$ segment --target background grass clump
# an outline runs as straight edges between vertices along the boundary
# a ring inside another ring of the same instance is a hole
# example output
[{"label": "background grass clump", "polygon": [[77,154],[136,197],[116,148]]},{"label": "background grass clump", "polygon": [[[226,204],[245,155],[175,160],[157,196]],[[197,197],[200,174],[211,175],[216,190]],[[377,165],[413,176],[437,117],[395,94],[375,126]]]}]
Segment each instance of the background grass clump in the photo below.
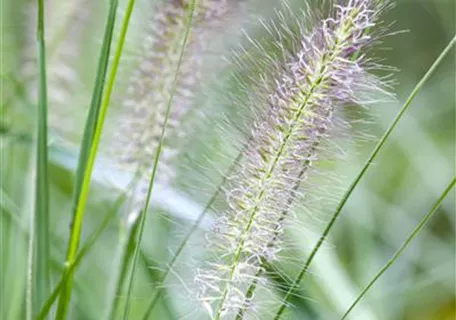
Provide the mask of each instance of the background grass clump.
[{"label": "background grass clump", "polygon": [[[70,289],[72,295],[57,295],[48,317],[67,314],[73,319],[121,318],[128,299],[129,319],[139,319],[149,310],[149,319],[199,319],[203,314],[185,300],[195,285],[188,271],[208,256],[209,249],[203,243],[214,217],[210,209],[162,284],[162,280],[171,260],[207,203],[239,150],[242,129],[228,132],[225,122],[240,123],[249,110],[233,110],[232,96],[242,100],[245,95],[239,81],[247,83],[257,80],[249,72],[226,63],[225,59],[240,41],[248,52],[256,49],[240,35],[243,27],[259,43],[267,42],[268,34],[254,22],[259,18],[268,19],[274,17],[275,1],[244,0],[238,12],[232,13],[225,27],[216,30],[210,49],[205,48],[204,66],[209,66],[192,100],[193,110],[182,125],[187,135],[178,137],[188,141],[182,148],[170,188],[155,184],[139,247],[137,238],[141,219],[128,219],[129,199],[121,196],[133,188],[131,172],[127,173],[112,165],[115,151],[108,151],[116,116],[123,115],[121,100],[141,55],[145,34],[159,2],[137,1],[130,20],[121,57],[118,50],[123,38],[122,26],[132,1],[74,1],[68,2],[44,1],[44,52],[38,50],[38,2],[20,0],[2,2],[0,148],[0,319],[36,319],[47,305],[57,284]],[[317,254],[309,272],[291,299],[287,317],[291,319],[337,319],[345,312],[359,292],[394,253],[439,197],[455,173],[455,52],[454,47],[426,82],[345,205],[325,244]],[[408,30],[401,34],[384,38],[373,54],[400,71],[394,73],[396,101],[381,103],[368,110],[359,108],[346,115],[354,125],[359,142],[340,145],[344,160],[328,166],[338,184],[324,188],[325,202],[312,205],[318,215],[309,220],[303,217],[306,232],[287,232],[286,239],[296,244],[289,250],[283,250],[286,258],[275,266],[280,271],[270,280],[280,300],[300,269],[341,198],[376,144],[413,89],[454,36],[456,7],[452,0],[426,1],[397,0],[394,8],[383,15],[382,20],[394,23],[390,31]],[[455,237],[456,233],[455,197],[453,189],[443,201],[432,219],[420,232],[400,259],[396,261],[350,314],[353,319],[453,319],[456,315]],[[68,245],[75,208],[81,206],[79,197],[94,136],[87,115],[97,118],[97,108],[108,106],[104,131],[100,138],[87,195],[79,244],[72,259],[68,259]],[[133,259],[137,263],[129,296],[128,290]],[[213,205],[224,207],[223,199],[218,196]],[[272,311],[257,315],[262,319],[274,316]],[[78,262],[73,271],[65,261]],[[290,1],[291,8],[299,8],[299,1]],[[177,41],[184,44],[184,31]],[[65,275],[72,274],[72,283],[66,279]],[[41,250],[37,243],[48,245]]]}]

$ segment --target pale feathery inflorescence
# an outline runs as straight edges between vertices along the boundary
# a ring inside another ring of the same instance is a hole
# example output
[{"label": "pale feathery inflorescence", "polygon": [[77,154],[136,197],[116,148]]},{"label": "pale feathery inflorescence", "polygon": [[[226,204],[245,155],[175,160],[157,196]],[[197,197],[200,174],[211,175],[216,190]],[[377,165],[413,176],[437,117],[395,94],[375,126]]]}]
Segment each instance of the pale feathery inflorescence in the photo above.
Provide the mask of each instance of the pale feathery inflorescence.
[{"label": "pale feathery inflorescence", "polygon": [[[269,85],[265,82],[264,88],[267,111],[257,119],[252,127],[249,142],[237,171],[229,177],[225,192],[229,207],[216,221],[213,232],[207,235],[209,247],[216,258],[199,270],[195,280],[200,288],[198,298],[213,319],[234,318],[240,311],[253,312],[252,297],[245,297],[251,283],[265,284],[262,263],[276,259],[281,249],[280,241],[286,216],[291,208],[297,187],[320,158],[319,147],[324,140],[330,139],[331,129],[334,125],[334,113],[349,105],[364,105],[374,102],[376,93],[384,91],[387,85],[369,71],[382,68],[364,54],[377,41],[383,29],[379,16],[388,5],[386,1],[366,0],[336,0],[331,3],[329,17],[319,20],[307,27],[302,23],[294,50],[286,50],[282,43],[276,45],[283,48],[284,61],[276,68],[278,76]],[[281,34],[279,41],[291,34]],[[253,94],[253,104],[258,95]],[[252,109],[258,109],[258,105],[253,105]]]},{"label": "pale feathery inflorescence", "polygon": [[[76,67],[83,49],[83,39],[85,27],[91,16],[92,11],[87,0],[78,0],[60,3],[56,1],[48,0],[44,4],[45,12],[45,28],[47,55],[47,64],[48,120],[51,130],[61,138],[67,138],[76,134],[81,128],[81,117],[85,114],[84,110],[74,109],[75,93],[82,83]],[[22,76],[28,89],[32,102],[37,102],[38,82],[38,68],[36,52],[37,7],[35,3],[27,11],[26,39],[23,56]]]},{"label": "pale feathery inflorescence", "polygon": [[[117,117],[109,153],[115,164],[123,170],[134,173],[139,172],[138,186],[134,194],[136,204],[142,203],[145,199],[155,156],[165,121],[165,117],[181,52],[183,39],[187,26],[191,0],[166,0],[156,4],[151,22],[143,33],[143,46],[137,68],[130,78],[126,96],[122,103],[122,107]],[[240,0],[197,0],[193,22],[176,82],[157,172],[157,181],[165,186],[172,182],[176,173],[175,162],[180,143],[186,134],[182,124],[195,102],[195,94],[201,86],[205,58],[216,31],[220,29],[235,13]]]}]

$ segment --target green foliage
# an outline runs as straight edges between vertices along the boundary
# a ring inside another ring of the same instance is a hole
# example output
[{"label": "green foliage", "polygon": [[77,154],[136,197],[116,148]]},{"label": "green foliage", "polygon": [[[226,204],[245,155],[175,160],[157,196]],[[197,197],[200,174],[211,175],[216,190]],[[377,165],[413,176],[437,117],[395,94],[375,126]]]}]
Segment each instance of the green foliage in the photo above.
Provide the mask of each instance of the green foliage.
[{"label": "green foliage", "polygon": [[[143,41],[142,31],[153,11],[143,2],[113,0],[108,3],[78,0],[75,15],[65,14],[66,4],[62,1],[49,16],[47,6],[51,1],[38,1],[44,8],[38,19],[29,25],[23,14],[31,9],[36,18],[39,14],[31,0],[2,2],[2,52],[0,141],[0,319],[66,319],[120,319],[124,313],[130,319],[202,319],[204,314],[194,310],[201,308],[186,299],[195,285],[189,273],[212,254],[203,244],[203,236],[215,218],[210,208],[227,206],[219,195],[242,146],[237,132],[228,132],[224,117],[236,124],[241,124],[250,110],[233,110],[233,104],[222,102],[228,93],[242,100],[244,90],[237,80],[252,84],[258,81],[258,70],[221,65],[221,55],[229,55],[231,45],[242,41],[236,34],[241,24],[219,30],[216,39],[222,49],[205,60],[210,74],[195,102],[206,116],[192,122],[189,115],[186,125],[190,127],[185,153],[179,160],[178,178],[169,191],[153,185],[155,173],[160,170],[160,151],[155,155],[147,199],[141,218],[129,226],[124,223],[132,177],[111,166],[111,160],[104,155],[111,117],[119,113],[119,98],[124,93],[126,80],[135,70],[135,56]],[[386,21],[397,21],[390,30],[409,30],[405,33],[384,38],[375,55],[385,57],[386,63],[399,69],[394,75],[399,81],[393,88],[398,102],[380,102],[368,110],[360,109],[344,114],[355,123],[348,133],[363,131],[381,138],[378,143],[364,135],[360,142],[339,146],[346,159],[334,164],[322,164],[337,177],[336,185],[324,187],[325,201],[309,208],[314,217],[297,211],[301,231],[287,230],[285,243],[295,244],[280,252],[284,259],[265,268],[272,289],[269,293],[254,291],[257,299],[271,302],[271,309],[257,315],[267,320],[286,309],[287,319],[335,319],[345,314],[363,319],[451,319],[456,316],[454,284],[455,254],[455,198],[448,187],[442,197],[442,189],[454,175],[455,133],[454,88],[456,84],[454,55],[455,5],[452,0],[416,1],[398,0],[396,6],[382,18]],[[58,136],[48,121],[56,89],[50,75],[50,58],[59,59],[59,47],[77,24],[70,19],[83,15],[82,8],[93,13],[83,27],[81,52],[70,66],[82,85],[64,89],[73,97],[65,102],[77,121],[87,116],[84,130],[69,137]],[[246,51],[269,50],[272,57],[277,49],[267,44],[268,37],[263,28],[245,24],[249,36],[265,46],[254,47],[249,41],[243,43]],[[275,1],[249,0],[245,10],[268,19],[273,16]],[[72,16],[54,38],[51,31],[57,19]],[[33,82],[22,74],[28,62],[33,64],[36,74]],[[29,37],[38,54],[32,62],[24,60],[24,52],[30,51]],[[290,1],[291,8],[298,8],[303,1]],[[171,94],[166,117],[173,112]],[[230,73],[236,73],[236,81],[227,78]],[[369,114],[372,119],[367,125],[363,121]],[[182,45],[181,60],[186,44],[186,39]],[[188,9],[190,18],[194,9],[191,5]],[[111,57],[110,46],[117,48]],[[192,28],[188,18],[187,32]],[[188,2],[198,5],[202,0]]]},{"label": "green foliage", "polygon": [[[74,212],[71,224],[71,232],[68,243],[67,256],[65,264],[65,270],[62,275],[62,288],[57,310],[56,317],[60,319],[65,319],[67,315],[71,297],[73,272],[69,270],[74,262],[79,246],[82,229],[82,225],[92,172],[92,170],[103,125],[103,108],[107,108],[108,103],[102,105],[102,99],[110,52],[111,45],[116,17],[118,2],[117,0],[111,0],[105,33],[102,46],[97,74],[91,103],[85,127],[83,140],[82,140],[77,170],[74,197]],[[114,79],[116,74],[114,71],[113,75]],[[114,81],[110,79],[110,84]],[[111,93],[108,89],[107,94]]]}]

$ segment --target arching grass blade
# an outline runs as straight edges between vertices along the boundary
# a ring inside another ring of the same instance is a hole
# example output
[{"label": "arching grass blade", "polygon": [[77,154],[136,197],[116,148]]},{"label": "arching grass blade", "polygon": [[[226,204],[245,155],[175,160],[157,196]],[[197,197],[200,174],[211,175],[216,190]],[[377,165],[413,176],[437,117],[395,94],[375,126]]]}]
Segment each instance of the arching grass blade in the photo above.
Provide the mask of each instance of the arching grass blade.
[{"label": "arching grass blade", "polygon": [[64,284],[57,311],[56,318],[65,320],[70,299],[72,283],[72,273],[68,269],[73,263],[78,249],[82,227],[83,218],[88,195],[91,177],[100,140],[104,122],[110,102],[110,97],[113,89],[131,15],[135,1],[130,0],[128,4],[121,31],[111,70],[107,84],[107,88],[102,101],[102,96],[109,58],[118,3],[118,0],[111,0],[110,5],[110,9],[103,42],[102,52],[100,58],[98,73],[91,106],[85,130],[78,166],[74,200],[75,206],[70,238],[68,245],[66,264],[67,269],[64,273],[64,277],[68,276],[68,280]]},{"label": "arching grass blade", "polygon": [[307,271],[316,254],[320,248],[340,214],[342,210],[352,193],[379,152],[407,110],[411,103],[418,94],[424,85],[451,50],[456,42],[456,35],[449,43],[423,77],[415,87],[387,130],[384,134],[367,160],[363,167],[349,187],[343,197],[325,228],[321,236],[305,262],[295,280],[285,295],[282,303],[274,319],[279,320],[288,305],[288,301],[299,285]]},{"label": "arching grass blade", "polygon": [[346,319],[349,314],[355,307],[358,303],[365,295],[367,292],[375,283],[395,262],[402,254],[408,246],[430,219],[437,210],[442,202],[454,186],[456,181],[454,177],[438,199],[431,208],[425,215],[409,236],[388,262],[383,266],[373,278],[366,286],[350,306],[345,313],[340,319],[342,320]]},{"label": "arching grass blade", "polygon": [[[82,260],[90,251],[100,237],[114,218],[119,209],[126,199],[126,195],[122,194],[116,201],[112,207],[105,216],[98,228],[96,229],[78,253],[72,265],[68,268],[69,272],[73,272],[77,268],[79,264]],[[39,320],[44,320],[48,314],[59,295],[68,278],[66,277],[62,277],[44,304],[38,315],[36,319]]]}]

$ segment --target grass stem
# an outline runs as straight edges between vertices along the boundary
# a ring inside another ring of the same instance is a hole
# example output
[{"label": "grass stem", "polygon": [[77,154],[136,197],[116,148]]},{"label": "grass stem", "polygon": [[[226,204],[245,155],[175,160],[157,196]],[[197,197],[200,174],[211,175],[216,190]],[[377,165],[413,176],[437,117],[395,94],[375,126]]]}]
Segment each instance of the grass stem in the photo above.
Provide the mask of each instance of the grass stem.
[{"label": "grass stem", "polygon": [[157,148],[150,179],[146,198],[143,209],[140,215],[138,237],[134,253],[131,271],[128,283],[125,306],[124,311],[123,318],[127,320],[128,316],[133,283],[135,276],[135,271],[140,249],[143,232],[149,206],[150,199],[152,193],[156,174],[166,130],[173,100],[174,95],[177,88],[177,82],[182,64],[190,33],[195,11],[197,4],[197,0],[192,0],[189,4],[189,10],[187,22],[179,57],[173,81],[169,99],[167,105],[164,121]]},{"label": "grass stem", "polygon": [[451,50],[456,41],[456,35],[449,43],[426,73],[413,90],[404,104],[388,128],[365,163],[363,167],[349,187],[324,230],[317,243],[302,267],[297,277],[284,296],[282,303],[274,319],[279,320],[288,305],[288,301],[299,285],[307,271],[316,254],[322,245],[340,214],[344,206],[369,167],[370,167],[374,160],[409,107],[424,85],[433,74],[441,63]]},{"label": "grass stem", "polygon": [[[36,250],[36,254],[32,261],[36,263],[36,277],[34,280],[34,289],[33,313],[35,314],[41,307],[50,291],[50,265],[49,261],[50,257],[49,220],[49,190],[47,136],[47,88],[46,65],[45,27],[44,16],[44,0],[38,0],[38,14],[37,37],[38,53],[39,83],[39,94],[37,136],[36,163],[35,198],[35,215],[34,219],[36,231],[35,232],[36,239],[30,241],[31,244],[35,242]],[[31,248],[29,252],[33,255],[35,248]]]},{"label": "grass stem", "polygon": [[128,4],[121,31],[111,70],[107,84],[107,89],[101,101],[106,75],[118,4],[118,0],[111,0],[110,7],[99,65],[96,84],[94,90],[92,102],[86,127],[78,165],[78,171],[75,192],[75,211],[72,224],[70,240],[68,246],[68,250],[66,262],[66,270],[63,275],[68,277],[61,294],[59,305],[56,315],[56,319],[65,319],[70,300],[73,274],[67,270],[74,261],[79,245],[85,208],[89,191],[91,177],[101,137],[103,127],[110,101],[111,94],[113,89],[130,19],[134,6],[135,0],[130,0]]},{"label": "grass stem", "polygon": [[346,319],[349,313],[353,310],[360,300],[364,297],[367,292],[376,282],[395,262],[402,254],[408,246],[421,230],[427,223],[440,206],[443,201],[448,194],[454,186],[456,181],[455,176],[452,180],[448,185],[441,195],[421,220],[409,236],[391,258],[378,272],[372,279],[364,288],[350,306],[344,314],[340,319],[341,320]]}]

